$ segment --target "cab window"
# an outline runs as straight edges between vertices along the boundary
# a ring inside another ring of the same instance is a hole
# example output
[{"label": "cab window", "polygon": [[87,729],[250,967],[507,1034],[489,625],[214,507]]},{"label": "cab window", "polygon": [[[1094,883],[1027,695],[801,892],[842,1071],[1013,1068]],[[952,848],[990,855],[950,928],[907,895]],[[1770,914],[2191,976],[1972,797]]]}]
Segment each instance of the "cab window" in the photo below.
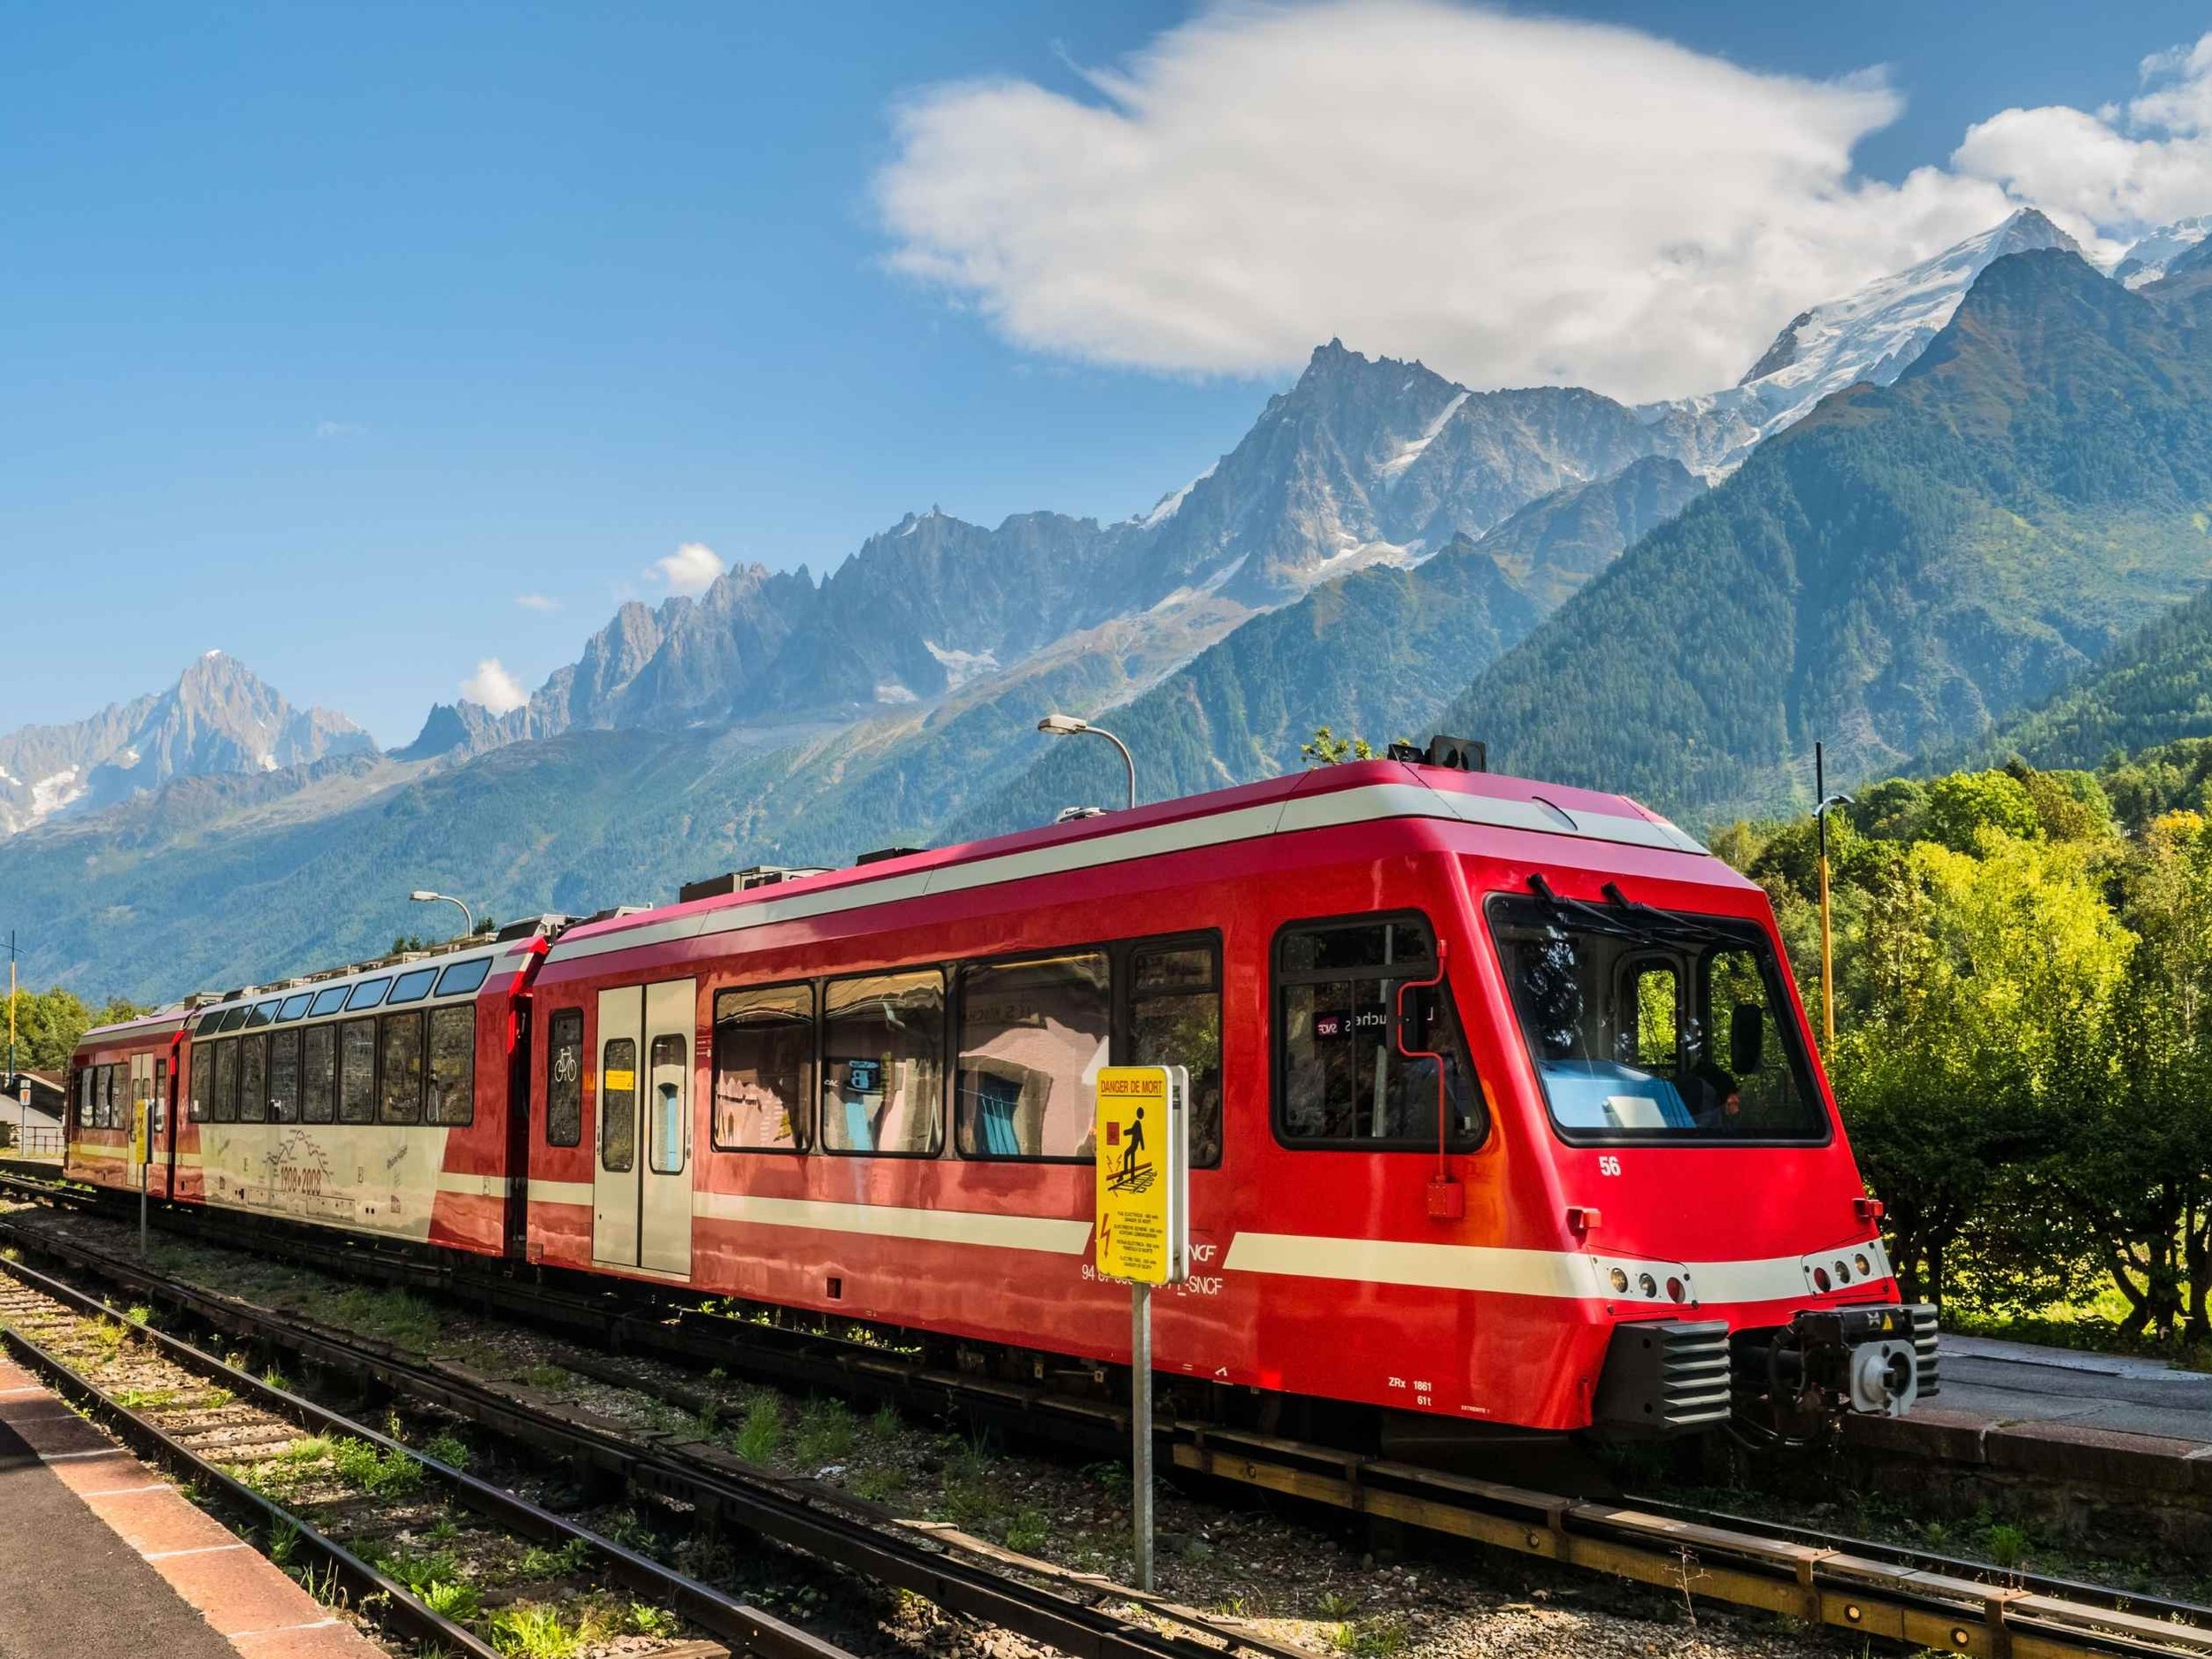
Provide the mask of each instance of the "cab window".
[{"label": "cab window", "polygon": [[1478,1146],[1487,1133],[1486,1113],[1447,985],[1421,986],[1438,978],[1436,951],[1427,923],[1419,918],[1364,918],[1294,925],[1279,934],[1274,950],[1278,1132],[1290,1145],[1370,1148],[1438,1148],[1438,1055],[1441,1056],[1448,1144],[1463,1149]]}]

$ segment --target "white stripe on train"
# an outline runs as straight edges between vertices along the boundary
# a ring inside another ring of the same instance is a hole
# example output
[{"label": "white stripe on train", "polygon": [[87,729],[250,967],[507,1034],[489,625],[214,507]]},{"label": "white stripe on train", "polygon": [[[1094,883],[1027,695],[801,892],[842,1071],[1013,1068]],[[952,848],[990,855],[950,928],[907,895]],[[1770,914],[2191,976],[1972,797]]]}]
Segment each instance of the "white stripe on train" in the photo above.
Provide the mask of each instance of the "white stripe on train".
[{"label": "white stripe on train", "polygon": [[[1619,1266],[1632,1277],[1647,1270],[1663,1284],[1670,1274],[1686,1274],[1698,1303],[1733,1303],[1802,1299],[1811,1292],[1804,1256],[1678,1263],[1563,1252],[1366,1239],[1244,1232],[1234,1236],[1223,1265],[1228,1271],[1410,1287],[1580,1300],[1622,1301],[1606,1281],[1610,1268]],[[707,1219],[1074,1256],[1085,1252],[1092,1230],[1088,1220],[696,1192],[693,1214]],[[590,1183],[532,1181],[531,1202],[587,1206],[594,1200]],[[1861,1283],[1885,1282],[1892,1273],[1878,1241],[1843,1247],[1838,1254],[1868,1253],[1876,1270]]]}]

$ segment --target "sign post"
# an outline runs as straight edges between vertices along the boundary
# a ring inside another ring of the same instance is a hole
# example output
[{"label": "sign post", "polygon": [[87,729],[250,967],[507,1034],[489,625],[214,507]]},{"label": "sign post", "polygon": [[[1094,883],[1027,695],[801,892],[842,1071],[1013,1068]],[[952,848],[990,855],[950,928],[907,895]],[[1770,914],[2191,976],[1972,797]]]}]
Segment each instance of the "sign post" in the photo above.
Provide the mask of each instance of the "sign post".
[{"label": "sign post", "polygon": [[1132,1287],[1132,1487],[1137,1587],[1153,1589],[1151,1288],[1187,1279],[1189,1263],[1187,1072],[1182,1066],[1103,1067],[1097,1072],[1094,1139],[1096,1166],[1095,1269],[1100,1277],[1126,1281]]}]

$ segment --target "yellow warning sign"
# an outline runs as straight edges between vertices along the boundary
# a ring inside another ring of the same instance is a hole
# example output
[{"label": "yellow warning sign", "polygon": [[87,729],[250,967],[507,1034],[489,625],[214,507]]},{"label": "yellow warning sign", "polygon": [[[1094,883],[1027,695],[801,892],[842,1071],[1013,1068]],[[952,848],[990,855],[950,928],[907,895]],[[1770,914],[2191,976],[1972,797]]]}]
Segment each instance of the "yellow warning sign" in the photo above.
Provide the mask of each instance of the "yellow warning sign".
[{"label": "yellow warning sign", "polygon": [[609,1069],[604,1072],[603,1087],[605,1091],[618,1093],[634,1089],[635,1081],[634,1070],[626,1069]]},{"label": "yellow warning sign", "polygon": [[149,1104],[142,1100],[134,1106],[132,1120],[130,1147],[130,1163],[142,1167],[149,1162],[148,1129]]},{"label": "yellow warning sign", "polygon": [[1096,1194],[1096,1269],[1104,1277],[1155,1286],[1179,1281],[1187,1272],[1187,1161],[1180,1067],[1131,1066],[1102,1068],[1097,1074],[1095,1119]]}]

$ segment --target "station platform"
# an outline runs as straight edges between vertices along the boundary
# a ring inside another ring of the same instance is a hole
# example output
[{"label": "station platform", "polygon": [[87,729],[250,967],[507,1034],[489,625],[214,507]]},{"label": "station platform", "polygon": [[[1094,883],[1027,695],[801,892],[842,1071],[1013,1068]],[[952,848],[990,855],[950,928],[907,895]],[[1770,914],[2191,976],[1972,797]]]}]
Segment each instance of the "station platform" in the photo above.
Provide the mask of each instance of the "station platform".
[{"label": "station platform", "polygon": [[105,1659],[159,1654],[162,1659],[380,1659],[385,1651],[335,1616],[256,1549],[183,1497],[171,1480],[118,1446],[20,1367],[0,1358],[0,1659]]},{"label": "station platform", "polygon": [[2001,1496],[2002,1508],[2047,1521],[2093,1542],[2132,1537],[2157,1553],[2212,1562],[2212,1375],[2173,1369],[2158,1362],[1945,1333],[1940,1393],[1899,1419],[1853,1417],[1845,1423],[1844,1447],[1859,1455],[1878,1488],[1967,1514]]}]

